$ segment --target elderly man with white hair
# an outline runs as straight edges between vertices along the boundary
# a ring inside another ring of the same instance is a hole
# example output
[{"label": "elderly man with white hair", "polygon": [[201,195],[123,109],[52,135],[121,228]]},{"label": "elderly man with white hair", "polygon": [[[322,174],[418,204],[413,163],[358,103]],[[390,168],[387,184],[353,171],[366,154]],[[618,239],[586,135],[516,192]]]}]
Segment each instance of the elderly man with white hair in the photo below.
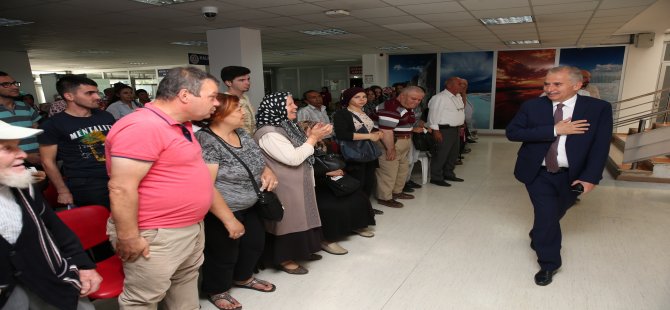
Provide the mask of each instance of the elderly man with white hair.
[{"label": "elderly man with white hair", "polygon": [[84,251],[76,235],[63,224],[52,210],[32,188],[33,174],[23,166],[27,154],[19,148],[20,140],[32,137],[42,132],[42,130],[15,126],[0,121],[0,309],[93,309],[90,303],[80,302],[79,298],[97,291],[102,279],[95,269],[95,265]]}]

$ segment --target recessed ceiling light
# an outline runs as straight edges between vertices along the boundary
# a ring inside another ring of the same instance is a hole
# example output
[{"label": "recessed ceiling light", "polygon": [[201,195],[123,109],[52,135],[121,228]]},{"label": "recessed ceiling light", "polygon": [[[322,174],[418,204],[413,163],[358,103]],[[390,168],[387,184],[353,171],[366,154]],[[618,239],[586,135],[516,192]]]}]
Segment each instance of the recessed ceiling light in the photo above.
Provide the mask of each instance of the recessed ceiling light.
[{"label": "recessed ceiling light", "polygon": [[144,62],[128,62],[129,65],[145,65],[148,63]]},{"label": "recessed ceiling light", "polygon": [[533,21],[533,17],[531,16],[514,16],[512,17],[505,17],[485,18],[481,18],[480,20],[483,24],[488,25],[496,25],[509,24],[532,23]]},{"label": "recessed ceiling light", "polygon": [[399,45],[397,46],[392,46],[378,47],[379,50],[392,50],[405,49],[409,49],[409,47],[403,45]]},{"label": "recessed ceiling light", "polygon": [[0,26],[8,27],[15,26],[30,24],[31,24],[35,22],[31,22],[19,20],[14,20],[10,19],[0,18]]},{"label": "recessed ceiling light", "polygon": [[177,41],[173,42],[171,42],[169,43],[175,45],[192,46],[205,46],[208,44],[207,41]]},{"label": "recessed ceiling light", "polygon": [[163,6],[177,4],[196,1],[198,0],[132,0],[134,1],[142,3],[154,5],[159,6]]},{"label": "recessed ceiling light", "polygon": [[535,39],[533,40],[515,40],[505,41],[503,42],[507,45],[514,45],[533,44],[539,44],[540,42],[541,41]]},{"label": "recessed ceiling light", "polygon": [[81,50],[77,51],[77,53],[88,54],[96,55],[100,55],[111,54],[112,52],[113,51],[101,50],[91,49],[87,49],[85,50]]},{"label": "recessed ceiling light", "polygon": [[301,33],[309,35],[319,36],[323,36],[340,35],[349,34],[349,32],[340,29],[332,28],[333,29],[313,30],[306,30],[300,31]]},{"label": "recessed ceiling light", "polygon": [[326,13],[324,14],[330,17],[336,17],[349,16],[350,14],[350,12],[346,10],[340,9],[337,9],[333,10],[329,10],[323,13]]},{"label": "recessed ceiling light", "polygon": [[283,56],[289,56],[304,55],[304,53],[299,51],[276,51],[271,53],[274,55]]}]

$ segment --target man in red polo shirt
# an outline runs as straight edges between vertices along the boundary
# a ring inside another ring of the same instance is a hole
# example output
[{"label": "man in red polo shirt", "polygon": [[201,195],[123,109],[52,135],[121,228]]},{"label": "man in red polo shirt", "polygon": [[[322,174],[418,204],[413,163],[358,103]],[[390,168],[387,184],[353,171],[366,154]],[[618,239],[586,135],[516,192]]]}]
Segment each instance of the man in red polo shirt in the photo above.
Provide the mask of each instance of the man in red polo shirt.
[{"label": "man in red polo shirt", "polygon": [[378,108],[378,127],[384,134],[381,140],[383,146],[382,155],[379,159],[379,167],[376,171],[377,185],[377,199],[378,203],[389,207],[400,208],[404,205],[395,199],[412,199],[415,197],[402,192],[409,169],[408,155],[412,144],[411,139],[413,126],[415,119],[413,109],[417,107],[425,96],[425,92],[420,87],[410,86],[403,89],[401,93],[396,98],[386,101],[383,106]]},{"label": "man in red polo shirt", "polygon": [[157,88],[156,101],[116,122],[106,138],[106,153],[112,215],[107,228],[107,233],[118,254],[124,262],[125,279],[123,292],[119,297],[120,309],[156,309],[156,305],[162,300],[168,309],[199,309],[197,285],[198,270],[203,260],[204,237],[203,228],[203,218],[210,209],[218,216],[222,214],[220,207],[226,208],[218,192],[214,192],[211,177],[201,155],[201,147],[193,135],[190,121],[208,118],[217,106],[218,82],[214,77],[196,68],[184,67],[171,69]]}]

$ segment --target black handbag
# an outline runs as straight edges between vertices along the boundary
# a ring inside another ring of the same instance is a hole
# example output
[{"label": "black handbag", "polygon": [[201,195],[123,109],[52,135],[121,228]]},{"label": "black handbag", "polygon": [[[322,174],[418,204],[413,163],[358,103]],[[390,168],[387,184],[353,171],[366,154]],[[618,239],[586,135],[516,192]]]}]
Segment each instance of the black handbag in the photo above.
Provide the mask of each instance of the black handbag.
[{"label": "black handbag", "polygon": [[327,185],[334,195],[338,197],[348,195],[354,192],[360,188],[360,182],[356,179],[348,175],[344,175],[340,177],[336,177],[335,181],[332,177],[327,176]]},{"label": "black handbag", "polygon": [[[370,140],[338,140],[338,143],[342,156],[346,161],[361,162],[369,162],[375,160],[381,156],[382,154],[381,150]],[[363,126],[355,133],[360,133],[365,134],[369,133],[365,126]],[[354,118],[356,118],[359,122],[363,123],[361,119],[355,114],[351,113]]]},{"label": "black handbag", "polygon": [[333,171],[340,169],[343,169],[346,165],[340,156],[336,154],[327,153],[316,148],[314,155],[315,160],[314,165],[318,165],[320,170],[328,172]]},{"label": "black handbag", "polygon": [[227,145],[222,139],[208,128],[203,128],[202,130],[216,138],[226,150],[238,160],[248,173],[252,184],[257,195],[258,199],[254,206],[261,217],[267,220],[274,221],[280,221],[283,219],[284,211],[283,205],[275,193],[266,191],[261,191],[251,171],[248,167]]},{"label": "black handbag", "polygon": [[435,141],[431,134],[427,133],[413,133],[412,137],[412,141],[415,148],[420,151],[424,151],[431,152],[435,146]]}]

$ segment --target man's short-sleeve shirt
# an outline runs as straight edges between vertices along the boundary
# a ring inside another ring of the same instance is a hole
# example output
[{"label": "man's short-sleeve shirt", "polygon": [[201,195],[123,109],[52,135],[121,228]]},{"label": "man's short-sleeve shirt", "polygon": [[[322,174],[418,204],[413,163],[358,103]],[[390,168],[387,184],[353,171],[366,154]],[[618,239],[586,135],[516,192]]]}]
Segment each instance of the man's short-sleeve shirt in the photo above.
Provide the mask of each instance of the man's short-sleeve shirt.
[{"label": "man's short-sleeve shirt", "polygon": [[65,177],[70,178],[108,178],[105,167],[105,151],[106,137],[115,121],[111,114],[101,110],[93,109],[89,117],[76,117],[65,112],[57,114],[45,121],[40,127],[44,132],[37,137],[40,145],[57,145],[57,159],[63,162],[62,170]]},{"label": "man's short-sleeve shirt", "polygon": [[[41,119],[41,117],[38,112],[23,102],[21,101],[15,101],[14,111],[7,109],[4,105],[0,105],[0,120],[15,126],[30,128]],[[39,145],[35,136],[20,140],[19,147],[27,153],[37,153]]]},{"label": "man's short-sleeve shirt", "polygon": [[[183,124],[177,122],[152,104],[147,104],[145,108],[141,108],[119,120],[113,127],[107,138],[107,168],[110,173],[114,168],[111,162],[111,157],[119,157],[149,162],[153,165],[140,183],[138,189],[139,198],[138,205],[138,224],[140,229],[173,228],[184,227],[201,222],[211,206],[213,198],[213,182],[203,159],[200,145],[194,136],[190,122]],[[190,136],[191,142],[186,136]]]}]

